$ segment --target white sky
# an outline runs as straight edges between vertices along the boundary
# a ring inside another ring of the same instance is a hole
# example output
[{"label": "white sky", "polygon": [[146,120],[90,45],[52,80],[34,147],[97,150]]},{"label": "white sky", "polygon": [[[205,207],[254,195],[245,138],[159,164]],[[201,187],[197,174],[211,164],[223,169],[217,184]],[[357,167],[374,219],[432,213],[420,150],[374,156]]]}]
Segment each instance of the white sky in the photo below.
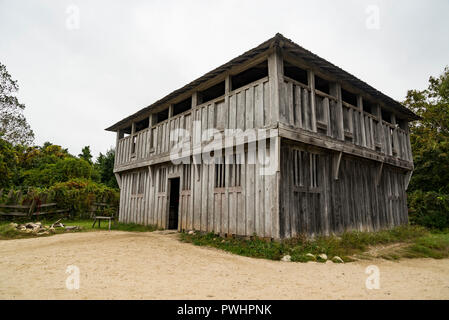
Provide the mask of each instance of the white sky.
[{"label": "white sky", "polygon": [[[0,0],[0,60],[20,86],[19,100],[26,105],[25,114],[36,135],[36,145],[47,141],[67,147],[76,156],[84,145],[90,145],[95,157],[115,144],[115,133],[105,132],[105,128],[161,98],[167,94],[270,38],[278,32],[309,50],[348,71],[394,99],[402,101],[408,89],[424,89],[430,76],[440,74],[449,62],[449,1],[373,0],[286,1],[202,0],[178,1],[128,1]],[[372,4],[379,9],[379,29],[367,28],[374,11],[365,12]],[[69,28],[73,11],[67,10],[72,5],[79,9],[79,29]]]}]

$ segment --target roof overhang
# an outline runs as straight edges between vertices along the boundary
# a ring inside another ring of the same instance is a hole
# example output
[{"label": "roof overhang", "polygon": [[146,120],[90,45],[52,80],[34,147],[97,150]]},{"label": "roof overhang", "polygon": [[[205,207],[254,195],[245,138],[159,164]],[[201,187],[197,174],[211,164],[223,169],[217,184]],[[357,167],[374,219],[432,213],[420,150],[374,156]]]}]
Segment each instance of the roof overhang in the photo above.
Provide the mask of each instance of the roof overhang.
[{"label": "roof overhang", "polygon": [[128,125],[132,121],[142,116],[157,107],[168,103],[177,97],[200,86],[206,82],[220,75],[225,73],[239,65],[246,63],[261,54],[275,48],[279,48],[291,55],[295,56],[344,83],[346,83],[368,94],[375,99],[404,116],[407,120],[411,121],[420,119],[421,118],[404,106],[399,102],[377,90],[363,81],[354,76],[324,59],[307,50],[278,33],[272,38],[226,63],[184,86],[174,91],[163,98],[127,117],[104,130],[111,131],[116,131]]}]

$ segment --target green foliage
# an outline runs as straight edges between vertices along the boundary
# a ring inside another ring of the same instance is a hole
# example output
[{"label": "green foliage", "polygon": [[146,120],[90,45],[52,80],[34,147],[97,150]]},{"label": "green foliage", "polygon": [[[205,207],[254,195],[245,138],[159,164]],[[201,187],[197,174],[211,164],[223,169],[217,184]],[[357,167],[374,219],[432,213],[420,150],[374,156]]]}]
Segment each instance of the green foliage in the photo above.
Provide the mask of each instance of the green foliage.
[{"label": "green foliage", "polygon": [[55,184],[55,183],[69,181],[70,179],[81,178],[88,179],[91,177],[92,169],[91,165],[85,160],[75,158],[67,157],[62,159],[58,159],[55,163],[47,164],[41,166],[37,168],[31,169],[23,172],[23,184],[27,186],[49,187]]},{"label": "green foliage", "polygon": [[431,191],[427,192],[419,190],[416,190],[408,196],[410,212],[409,215],[411,223],[421,225],[433,229],[446,229],[449,225],[449,194],[443,194]]},{"label": "green foliage", "polygon": [[95,168],[99,175],[99,180],[103,183],[112,188],[118,189],[118,185],[115,176],[113,172],[115,159],[115,149],[109,149],[104,156],[101,152],[95,164]]},{"label": "green foliage", "polygon": [[32,143],[34,139],[34,134],[26,120],[25,116],[23,115],[24,105],[20,103],[15,95],[19,88],[16,80],[13,80],[3,64],[0,63],[0,137],[14,145],[28,145]]},{"label": "green foliage", "polygon": [[69,209],[73,216],[84,217],[88,217],[89,210],[94,203],[97,202],[108,203],[112,207],[107,211],[101,213],[104,215],[113,215],[118,208],[119,196],[119,192],[115,189],[110,188],[102,184],[86,179],[73,179],[65,182],[57,183],[49,188],[48,190],[53,196],[54,201],[57,202],[59,207]]},{"label": "green foliage", "polygon": [[393,229],[376,232],[347,232],[339,237],[332,236],[328,237],[318,237],[314,239],[298,238],[271,242],[254,236],[251,240],[240,238],[235,238],[225,239],[218,236],[213,233],[205,234],[196,233],[198,234],[190,235],[185,233],[181,234],[181,240],[201,246],[209,246],[221,249],[236,254],[245,256],[275,260],[279,260],[286,255],[290,255],[292,261],[305,262],[315,260],[306,254],[318,255],[324,253],[331,259],[335,256],[339,256],[345,261],[353,261],[351,256],[365,252],[371,246],[403,242],[409,242],[413,243],[418,238],[426,237],[430,234],[425,228],[417,226],[402,226]]},{"label": "green foliage", "polygon": [[[425,228],[417,226],[402,226],[394,229],[376,232],[348,232],[339,237],[320,237],[308,240],[304,238],[290,239],[279,242],[268,242],[255,236],[251,240],[239,238],[224,239],[212,233],[206,234],[181,234],[181,240],[201,246],[209,246],[221,249],[239,255],[275,260],[279,260],[286,255],[290,255],[292,261],[302,262],[313,261],[325,262],[315,257],[323,252],[330,258],[338,256],[347,262],[352,261],[354,256],[363,255],[371,246],[393,244],[404,244],[404,248],[395,249],[386,255],[385,258],[416,257],[425,257],[440,258],[449,256],[449,236],[448,232],[437,234],[428,232]],[[307,254],[313,254],[315,258],[310,256]]]},{"label": "green foliage", "polygon": [[[21,232],[11,225],[11,221],[0,221],[0,240],[5,240],[27,238],[45,237],[57,234],[65,233],[64,229],[60,228],[56,228],[53,232],[48,235],[37,235],[34,233],[27,233]],[[104,221],[99,228],[97,223],[94,228],[93,225],[92,219],[64,219],[60,222],[67,226],[78,226],[82,229],[78,231],[69,231],[72,232],[82,232],[97,231],[99,230],[104,231],[108,230],[108,223]],[[152,232],[158,230],[157,226],[149,225],[128,224],[117,222],[112,222],[111,226],[111,230],[134,232]],[[57,218],[50,219],[38,220],[44,225],[48,226],[55,222]],[[18,223],[23,223],[30,222],[30,218],[22,221],[15,221]]]},{"label": "green foliage", "polygon": [[440,229],[449,227],[448,209],[449,187],[449,67],[446,67],[440,77],[430,77],[428,89],[422,91],[414,90],[409,90],[404,104],[422,118],[411,126],[411,143],[413,151],[415,168],[410,183],[408,191],[408,198],[410,213],[410,221],[415,224],[419,224],[427,227]]},{"label": "green foliage", "polygon": [[92,164],[92,156],[90,148],[90,146],[85,146],[81,151],[81,152],[78,156],[80,159],[84,159],[86,161],[90,164]]},{"label": "green foliage", "polygon": [[11,144],[4,140],[0,138],[0,189],[11,187],[14,175],[17,169],[18,159],[15,151]]},{"label": "green foliage", "polygon": [[431,191],[435,191],[445,193],[449,193],[449,86],[449,69],[447,66],[442,74],[438,78],[430,77],[428,89],[422,91],[410,90],[403,104],[419,115],[422,119],[414,123],[411,127],[411,141],[414,157],[415,169],[410,184],[409,189],[411,192],[416,190]]}]

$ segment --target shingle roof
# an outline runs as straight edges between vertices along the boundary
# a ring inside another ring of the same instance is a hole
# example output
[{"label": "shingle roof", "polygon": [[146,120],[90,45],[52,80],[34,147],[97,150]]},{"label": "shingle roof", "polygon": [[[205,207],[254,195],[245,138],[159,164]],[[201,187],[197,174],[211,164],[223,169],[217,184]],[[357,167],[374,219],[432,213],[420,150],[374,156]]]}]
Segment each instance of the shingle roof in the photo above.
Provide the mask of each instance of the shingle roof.
[{"label": "shingle roof", "polygon": [[305,49],[279,33],[273,37],[258,46],[248,51],[215,69],[205,74],[199,78],[176,90],[161,99],[116,123],[104,130],[115,131],[125,124],[129,123],[133,119],[142,115],[154,108],[163,104],[180,95],[229,70],[235,66],[243,63],[251,59],[257,55],[273,47],[280,47],[284,50],[321,69],[327,73],[341,80],[346,82],[370,95],[374,98],[379,100],[391,107],[406,115],[409,120],[416,120],[420,118],[410,110],[405,107],[399,102],[381,92],[354,76],[324,59]]}]

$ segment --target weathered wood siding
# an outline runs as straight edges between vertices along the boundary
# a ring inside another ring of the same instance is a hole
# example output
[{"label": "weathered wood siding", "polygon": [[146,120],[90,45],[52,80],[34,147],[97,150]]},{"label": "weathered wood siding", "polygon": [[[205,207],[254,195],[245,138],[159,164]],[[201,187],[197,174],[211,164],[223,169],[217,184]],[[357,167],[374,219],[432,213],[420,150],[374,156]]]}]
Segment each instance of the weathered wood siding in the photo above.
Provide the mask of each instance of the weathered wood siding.
[{"label": "weathered wood siding", "polygon": [[342,101],[337,97],[313,90],[310,86],[305,85],[292,79],[285,77],[281,90],[280,117],[280,122],[295,128],[313,132],[338,140],[350,142],[357,146],[367,148],[378,152],[381,154],[412,162],[412,156],[408,133],[397,126],[382,120],[372,114],[365,112],[358,107]]},{"label": "weathered wood siding", "polygon": [[335,160],[338,154],[333,154],[320,149],[298,144],[286,143],[281,148],[280,225],[280,237],[294,237],[303,234],[310,235],[340,233],[346,230],[374,231],[407,223],[408,216],[405,187],[405,172],[385,164],[381,169],[381,164],[373,161],[342,155],[339,166],[338,180],[334,179],[336,167]]},{"label": "weathered wood siding", "polygon": [[[191,141],[191,148],[194,149],[200,146],[203,132],[208,129],[216,129],[220,131],[227,129],[239,129],[243,130],[255,128],[263,128],[274,124],[271,120],[272,113],[270,99],[270,90],[268,78],[265,77],[228,93],[221,97],[199,105],[183,113],[170,118],[142,131],[137,132],[133,141],[133,136],[128,136],[117,141],[117,153],[115,164],[116,169],[121,166],[163,156],[168,156],[177,140],[173,135],[176,129],[184,129],[189,133]],[[133,144],[135,142],[135,152],[132,154]],[[195,121],[199,122],[199,126],[194,126]]]},{"label": "weathered wood siding", "polygon": [[[151,224],[164,228],[168,228],[168,206],[169,202],[168,193],[168,178],[180,177],[180,192],[178,230],[198,230],[206,232],[215,232],[224,235],[234,235],[249,236],[255,234],[264,237],[279,238],[278,197],[279,172],[272,175],[260,175],[261,166],[257,163],[248,165],[248,160],[245,155],[245,163],[241,164],[238,175],[231,165],[226,163],[222,178],[225,182],[225,187],[215,188],[215,174],[216,166],[212,164],[185,164],[175,165],[169,163],[153,166],[151,170],[145,168],[145,189],[142,195],[132,195],[133,179],[137,179],[134,171],[121,172],[122,182],[119,221],[129,223]],[[240,181],[240,186],[234,186],[235,178]]]}]

